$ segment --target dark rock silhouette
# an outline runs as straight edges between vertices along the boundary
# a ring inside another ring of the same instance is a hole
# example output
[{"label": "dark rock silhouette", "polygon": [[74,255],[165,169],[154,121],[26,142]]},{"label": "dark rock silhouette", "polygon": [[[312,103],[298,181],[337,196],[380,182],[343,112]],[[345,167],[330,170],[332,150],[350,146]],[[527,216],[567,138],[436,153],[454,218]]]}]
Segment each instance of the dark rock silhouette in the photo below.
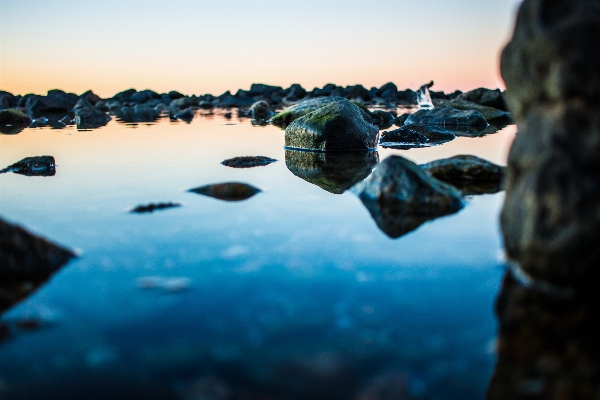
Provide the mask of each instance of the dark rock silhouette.
[{"label": "dark rock silhouette", "polygon": [[226,201],[243,201],[253,196],[261,191],[261,190],[253,186],[244,183],[236,182],[228,182],[226,183],[212,184],[188,190],[191,192]]},{"label": "dark rock silhouette", "polygon": [[32,157],[27,157],[11,165],[0,171],[0,173],[12,172],[27,176],[54,176],[56,173],[55,166],[55,160],[53,156],[36,156]]},{"label": "dark rock silhouette", "polygon": [[4,110],[0,110],[0,133],[5,134],[17,134],[23,130],[27,127],[31,125],[32,119],[26,114],[19,110],[15,109],[8,109]]},{"label": "dark rock silhouette", "polygon": [[81,107],[75,109],[75,119],[74,119],[77,129],[93,129],[98,128],[104,126],[109,122],[111,118],[105,113],[99,109],[93,108],[84,105]]},{"label": "dark rock silhouette", "polygon": [[234,168],[249,168],[253,167],[264,166],[277,161],[277,160],[268,157],[260,156],[244,156],[240,157],[236,157],[222,161],[223,165]]},{"label": "dark rock silhouette", "polygon": [[444,143],[455,139],[456,135],[451,131],[441,126],[417,124],[405,125],[397,129],[383,132],[380,138],[380,144],[384,147],[389,147],[403,149],[430,146]]},{"label": "dark rock silhouette", "polygon": [[289,150],[285,150],[285,156],[286,166],[292,173],[310,183],[314,184],[331,193],[340,194],[347,190],[370,175],[373,168],[379,162],[379,157],[377,152],[345,153],[334,153],[312,152]]},{"label": "dark rock silhouette", "polygon": [[440,108],[424,109],[418,111],[413,114],[409,115],[405,121],[405,125],[414,124],[434,125],[453,126],[459,126],[486,127],[488,124],[482,114],[477,111],[470,110],[466,111],[458,110],[451,107],[438,107]]},{"label": "dark rock silhouette", "polygon": [[139,205],[130,211],[132,213],[151,213],[158,210],[164,210],[164,209],[180,207],[182,205],[178,203],[167,202],[169,203],[152,203],[144,205]]}]

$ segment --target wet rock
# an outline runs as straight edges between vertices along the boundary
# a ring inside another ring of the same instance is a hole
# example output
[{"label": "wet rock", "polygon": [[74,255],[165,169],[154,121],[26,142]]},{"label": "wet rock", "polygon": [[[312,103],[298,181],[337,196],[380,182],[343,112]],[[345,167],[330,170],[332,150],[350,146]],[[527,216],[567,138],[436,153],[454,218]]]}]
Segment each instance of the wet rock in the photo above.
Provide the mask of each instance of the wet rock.
[{"label": "wet rock", "polygon": [[198,105],[201,109],[207,110],[211,109],[215,107],[214,103],[211,101],[203,100],[199,102]]},{"label": "wet rock", "polygon": [[371,100],[371,96],[368,90],[361,85],[353,85],[345,88],[344,93],[345,97],[349,99],[360,99],[364,101],[368,101]]},{"label": "wet rock", "polygon": [[237,182],[227,182],[229,183],[212,184],[188,190],[194,193],[200,194],[222,200],[229,201],[243,201],[253,196],[262,190],[248,184]]},{"label": "wet rock", "polygon": [[11,165],[0,171],[0,173],[12,172],[27,176],[54,176],[56,172],[55,167],[55,159],[51,156],[36,156],[32,157],[27,157]]},{"label": "wet rock", "polygon": [[70,125],[73,124],[73,119],[69,116],[68,115],[61,118],[60,118],[58,122],[64,126]]},{"label": "wet rock", "polygon": [[533,278],[556,285],[584,290],[593,285],[595,273],[600,262],[600,253],[597,244],[600,240],[600,140],[600,60],[597,49],[600,45],[600,3],[588,1],[554,2],[538,0],[526,0],[521,4],[513,37],[502,53],[501,71],[507,86],[506,99],[519,130],[509,154],[506,184],[506,197],[501,216],[501,225],[508,256]]},{"label": "wet rock", "polygon": [[397,86],[393,83],[389,82],[385,84],[380,88],[376,90],[375,95],[376,96],[392,102],[395,103],[398,99],[398,90]]},{"label": "wet rock", "polygon": [[536,288],[521,285],[507,272],[502,284],[502,288],[496,302],[496,312],[499,323],[499,336],[497,342],[497,364],[489,385],[486,398],[492,400],[517,399],[595,399],[600,391],[600,349],[598,345],[600,312],[598,295],[587,297],[554,295]]},{"label": "wet rock", "polygon": [[106,125],[112,118],[99,109],[95,108],[87,107],[89,108],[76,108],[75,111],[75,119],[74,119],[77,129],[92,129],[99,128]]},{"label": "wet rock", "polygon": [[415,229],[423,223],[434,218],[454,213],[461,209],[464,205],[460,192],[454,188],[431,177],[414,163],[400,156],[390,156],[381,162],[369,177],[361,183],[355,189],[361,199],[382,231],[394,239]]},{"label": "wet rock", "polygon": [[178,110],[180,110],[199,105],[198,104],[198,102],[197,98],[193,97],[189,97],[185,96],[187,97],[181,97],[177,99],[172,101],[170,104],[171,109]]},{"label": "wet rock", "polygon": [[171,91],[167,93],[167,97],[171,99],[171,100],[175,100],[184,97],[184,95],[177,91]]},{"label": "wet rock", "polygon": [[44,117],[40,117],[33,120],[30,126],[32,128],[36,128],[44,126],[48,123],[48,118]]},{"label": "wet rock", "polygon": [[0,91],[0,110],[12,108],[17,106],[18,102],[18,100],[17,96],[16,96],[11,93],[4,91]]},{"label": "wet rock", "polygon": [[74,111],[75,110],[82,108],[92,108],[93,106],[88,100],[84,98],[80,98],[74,107]]},{"label": "wet rock", "polygon": [[285,101],[289,103],[289,102],[293,102],[297,101],[306,97],[308,93],[307,92],[301,85],[297,84],[292,84],[289,88],[285,90],[286,94]]},{"label": "wet rock", "polygon": [[129,101],[137,103],[143,103],[153,99],[161,99],[161,96],[157,93],[151,90],[143,90],[132,94]]},{"label": "wet rock", "polygon": [[345,100],[341,97],[334,96],[336,97],[322,97],[307,99],[289,107],[272,117],[269,122],[281,128],[285,128],[294,121],[294,120],[320,108],[325,105],[331,102],[336,101]]},{"label": "wet rock", "polygon": [[9,109],[5,110],[0,110],[0,133],[5,134],[17,134],[23,130],[31,125],[32,119],[26,114],[16,109]]},{"label": "wet rock", "polygon": [[174,119],[179,119],[185,121],[186,123],[190,123],[193,119],[195,115],[195,114],[192,108],[186,108],[186,109],[174,115]]},{"label": "wet rock", "polygon": [[278,161],[269,157],[259,156],[243,156],[241,157],[236,157],[222,161],[223,165],[234,168],[249,168],[268,165],[269,164]]},{"label": "wet rock", "polygon": [[456,135],[451,131],[439,126],[416,124],[402,126],[397,129],[383,132],[380,139],[380,144],[385,147],[390,147],[404,149],[419,147],[424,147],[441,144],[455,139]]},{"label": "wet rock", "polygon": [[144,205],[139,205],[130,211],[132,213],[151,213],[157,210],[162,210],[170,208],[180,207],[182,205],[178,203],[166,202],[168,203],[152,203]]},{"label": "wet rock", "polygon": [[410,89],[407,89],[402,91],[398,91],[398,103],[404,105],[416,105],[417,103],[417,93]]},{"label": "wet rock", "polygon": [[372,119],[374,124],[381,130],[390,128],[396,121],[396,117],[391,113],[386,111],[380,110],[375,110],[369,113],[369,114]]},{"label": "wet rock", "polygon": [[439,100],[433,100],[435,107],[451,107],[456,109],[465,111],[470,110],[478,111],[484,117],[487,122],[491,123],[496,120],[505,120],[510,121],[510,114],[509,112],[486,106],[460,99],[456,99],[450,100],[441,99]]},{"label": "wet rock", "polygon": [[0,219],[0,312],[4,311],[33,292],[37,287],[43,283],[55,272],[76,255],[72,252],[37,236],[33,235],[22,228],[8,223]]},{"label": "wet rock", "polygon": [[472,181],[500,183],[504,176],[505,168],[475,156],[471,155],[459,155],[448,158],[434,161],[419,166],[432,176],[445,182],[460,181]]},{"label": "wet rock", "polygon": [[147,105],[143,104],[137,104],[132,107],[126,106],[121,108],[117,113],[117,117],[124,122],[153,122],[157,120],[159,116],[159,112],[153,108]]},{"label": "wet rock", "polygon": [[36,118],[40,116],[49,116],[46,114],[63,114],[71,111],[79,100],[78,96],[72,93],[66,93],[61,90],[49,90],[46,96],[38,96],[36,95],[29,97],[26,103],[26,107],[29,111],[29,113],[32,117]]},{"label": "wet rock", "polygon": [[470,110],[466,111],[457,110],[451,107],[439,107],[441,108],[426,109],[422,109],[408,116],[404,125],[415,124],[433,125],[456,126],[467,126],[486,127],[488,124],[484,117],[477,111]]},{"label": "wet rock", "polygon": [[248,112],[248,116],[254,120],[261,121],[267,121],[274,113],[270,109],[269,103],[263,100],[253,103]]},{"label": "wet rock", "polygon": [[395,124],[395,125],[399,126],[403,126],[404,125],[406,120],[410,115],[409,113],[405,113],[396,117]]},{"label": "wet rock", "polygon": [[80,100],[84,99],[88,102],[93,106],[95,106],[98,102],[102,100],[101,98],[90,90],[89,90],[80,95]]},{"label": "wet rock", "polygon": [[122,103],[126,102],[130,102],[132,97],[136,92],[137,94],[137,90],[133,89],[128,89],[126,90],[118,93],[114,95],[112,99],[117,100]]},{"label": "wet rock", "polygon": [[379,136],[379,130],[372,122],[371,118],[361,109],[347,100],[342,100],[329,103],[320,108],[293,121],[285,130],[285,147],[322,151],[341,151],[360,150],[364,151],[377,148]]},{"label": "wet rock", "polygon": [[295,175],[310,183],[314,184],[331,193],[337,194],[341,194],[370,175],[373,168],[379,162],[379,157],[377,152],[355,153],[334,153],[312,152],[289,150],[285,150],[285,160],[287,168]]},{"label": "wet rock", "polygon": [[498,89],[493,90],[485,88],[478,88],[468,92],[460,94],[455,98],[458,100],[462,100],[493,108],[504,111],[508,111],[508,109],[505,102],[503,93]]}]

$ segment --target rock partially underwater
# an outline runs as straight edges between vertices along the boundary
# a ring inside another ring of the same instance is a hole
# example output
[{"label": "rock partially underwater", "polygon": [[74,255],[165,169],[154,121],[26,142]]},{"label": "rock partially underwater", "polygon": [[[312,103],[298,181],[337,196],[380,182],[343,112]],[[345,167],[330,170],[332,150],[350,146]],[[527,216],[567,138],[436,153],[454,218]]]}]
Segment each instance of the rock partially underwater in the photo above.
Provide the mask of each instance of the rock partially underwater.
[{"label": "rock partially underwater", "polygon": [[166,203],[152,203],[143,205],[139,205],[134,208],[129,212],[133,213],[151,213],[158,210],[165,210],[165,209],[181,207],[181,204],[177,203],[170,202]]},{"label": "rock partially underwater", "polygon": [[355,153],[334,153],[312,152],[289,150],[285,150],[285,160],[287,168],[295,175],[331,193],[338,194],[343,193],[359,182],[365,179],[371,172],[373,168],[379,162],[379,157],[377,152]]},{"label": "rock partially underwater", "polygon": [[366,151],[376,149],[379,136],[379,130],[377,126],[373,125],[370,117],[359,107],[346,100],[341,100],[328,103],[322,107],[293,121],[285,130],[285,146],[289,148],[303,149],[319,151]]},{"label": "rock partially underwater", "polygon": [[460,191],[433,178],[411,161],[399,156],[390,156],[381,162],[370,176],[355,189],[364,204],[381,230],[392,238],[397,238],[415,229],[426,221],[457,212],[464,206]]},{"label": "rock partially underwater", "polygon": [[486,120],[480,112],[471,110],[466,111],[460,110],[450,107],[439,107],[437,108],[420,110],[408,116],[405,122],[405,125],[414,124],[433,125],[454,126],[458,127],[463,126],[486,128],[488,124]]},{"label": "rock partially underwater", "polygon": [[319,97],[302,101],[289,107],[272,117],[269,122],[276,126],[284,129],[295,120],[305,115],[318,109],[331,102],[345,100],[343,97],[335,96],[329,97]]},{"label": "rock partially underwater", "polygon": [[0,110],[0,133],[5,134],[18,134],[23,130],[31,125],[32,119],[26,114],[21,111],[14,109],[7,109],[5,110]]},{"label": "rock partially underwater", "polygon": [[9,308],[32,293],[54,273],[75,256],[73,252],[32,234],[22,228],[6,222],[0,219],[0,313]]},{"label": "rock partially underwater", "polygon": [[397,129],[383,132],[380,139],[380,145],[384,147],[403,149],[426,147],[437,145],[453,140],[456,136],[453,131],[448,130],[444,127],[432,125],[414,124],[403,126]]},{"label": "rock partially underwater", "polygon": [[4,173],[11,172],[27,176],[54,176],[56,173],[56,166],[54,157],[45,155],[46,156],[41,156],[27,157],[1,170],[0,173]]},{"label": "rock partially underwater", "polygon": [[222,161],[223,165],[234,168],[249,168],[261,166],[265,166],[272,163],[278,160],[267,157],[261,156],[242,156],[240,157],[236,157]]},{"label": "rock partially underwater", "polygon": [[106,125],[112,118],[105,113],[97,109],[89,107],[84,107],[75,109],[75,123],[78,129],[94,129],[99,128]]},{"label": "rock partially underwater", "polygon": [[226,201],[242,201],[248,199],[261,191],[260,189],[248,184],[237,182],[228,182],[226,183],[212,184],[188,190],[191,192]]}]

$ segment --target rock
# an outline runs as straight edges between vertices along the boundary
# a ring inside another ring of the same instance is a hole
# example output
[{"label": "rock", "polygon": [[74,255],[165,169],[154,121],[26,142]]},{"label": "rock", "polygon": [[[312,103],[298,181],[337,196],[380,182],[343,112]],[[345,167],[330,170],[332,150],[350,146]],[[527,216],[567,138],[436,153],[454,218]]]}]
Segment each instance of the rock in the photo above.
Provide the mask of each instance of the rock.
[{"label": "rock", "polygon": [[171,99],[171,100],[175,100],[184,97],[184,95],[179,92],[175,91],[171,91],[167,93],[167,97]]},{"label": "rock", "polygon": [[405,113],[396,117],[395,124],[395,125],[399,126],[403,126],[404,125],[406,120],[410,115],[409,113]]},{"label": "rock", "polygon": [[88,100],[84,98],[80,98],[74,107],[74,111],[75,110],[82,108],[92,108],[93,106]]},{"label": "rock", "polygon": [[27,157],[11,165],[0,171],[2,173],[11,172],[27,176],[54,176],[56,172],[55,169],[55,160],[53,156],[36,156],[32,157]]},{"label": "rock", "polygon": [[132,94],[129,101],[137,103],[143,103],[148,101],[152,99],[161,99],[161,96],[157,93],[151,90],[143,90]]},{"label": "rock", "polygon": [[501,214],[501,226],[508,257],[517,263],[524,272],[534,279],[562,287],[574,288],[578,291],[595,290],[595,273],[600,263],[600,252],[597,244],[600,240],[600,139],[600,60],[597,49],[600,45],[600,3],[589,1],[553,2],[538,0],[525,0],[520,8],[513,37],[502,53],[501,71],[507,86],[506,96],[509,108],[519,128],[519,132],[509,153],[505,201]]},{"label": "rock", "polygon": [[297,101],[307,96],[307,92],[303,87],[298,84],[292,84],[289,88],[285,90],[286,94],[285,100],[288,102],[292,102]]},{"label": "rock", "polygon": [[464,205],[460,192],[454,188],[431,177],[414,163],[400,156],[390,156],[381,162],[369,177],[361,183],[355,189],[361,199],[382,231],[394,239],[415,229],[426,221],[445,215],[454,213],[461,209]]},{"label": "rock", "polygon": [[180,110],[199,105],[198,104],[198,99],[194,97],[180,97],[170,103],[170,109],[175,110],[174,114],[178,112]]},{"label": "rock", "polygon": [[29,113],[32,117],[36,118],[40,116],[49,116],[46,114],[63,114],[71,111],[79,100],[78,96],[72,93],[66,93],[61,90],[51,90],[47,92],[47,96],[35,96],[29,97],[26,103],[26,107],[29,111]]},{"label": "rock", "polygon": [[44,117],[40,117],[33,120],[30,126],[32,128],[36,128],[41,127],[47,124],[48,122],[48,118]]},{"label": "rock", "polygon": [[174,119],[179,119],[185,121],[186,123],[190,123],[193,119],[195,115],[195,114],[192,108],[188,108],[184,109],[186,110],[181,111],[174,115]]},{"label": "rock", "polygon": [[456,126],[464,126],[487,127],[487,122],[483,116],[477,111],[463,111],[455,109],[451,107],[439,107],[441,108],[426,109],[422,109],[408,116],[404,125],[415,124],[433,125]]},{"label": "rock", "polygon": [[236,168],[249,168],[268,165],[269,164],[278,161],[269,157],[257,156],[243,156],[241,157],[235,157],[230,159],[224,160],[221,164],[229,167]]},{"label": "rock", "polygon": [[399,147],[403,148],[420,147],[424,147],[441,144],[455,139],[456,135],[451,131],[442,127],[433,125],[412,124],[406,125],[394,130],[383,132],[380,139],[380,145],[387,147]]},{"label": "rock", "polygon": [[304,100],[296,104],[289,107],[272,117],[269,122],[274,125],[284,129],[296,119],[301,117],[310,112],[314,111],[331,102],[336,101],[345,100],[341,97],[335,96],[333,97],[321,97]]},{"label": "rock", "polygon": [[32,119],[26,114],[16,109],[8,109],[6,110],[0,110],[0,133],[5,134],[16,134],[20,132],[27,127],[31,126]]},{"label": "rock", "polygon": [[15,96],[11,93],[4,91],[0,91],[0,110],[2,110],[12,108],[17,106],[18,100],[17,96]]},{"label": "rock", "polygon": [[0,219],[0,312],[4,311],[33,292],[55,272],[75,256],[73,252],[52,243],[40,237],[33,235],[22,228],[8,223]]},{"label": "rock", "polygon": [[67,116],[62,117],[58,122],[64,126],[67,126],[73,124],[73,120],[70,116],[66,115]]},{"label": "rock", "polygon": [[374,124],[380,129],[387,129],[391,127],[396,121],[396,117],[389,112],[381,110],[375,110],[369,113],[369,114],[372,119]]},{"label": "rock", "polygon": [[354,86],[349,86],[345,88],[344,93],[345,97],[349,99],[361,99],[365,101],[367,101],[371,100],[371,96],[368,90],[361,85],[352,85]]},{"label": "rock", "polygon": [[117,100],[120,102],[130,102],[132,97],[136,92],[137,94],[137,90],[133,89],[128,89],[126,90],[118,93],[114,95],[112,99]]},{"label": "rock", "polygon": [[170,208],[180,207],[182,205],[178,203],[169,202],[167,203],[152,203],[144,205],[139,205],[130,211],[132,213],[151,213],[157,210],[162,210]]},{"label": "rock", "polygon": [[267,121],[270,117],[274,115],[274,114],[270,109],[269,103],[263,100],[261,100],[252,104],[251,108],[248,112],[248,116],[254,120],[263,121]]},{"label": "rock", "polygon": [[143,104],[137,104],[132,107],[126,106],[122,107],[117,113],[117,117],[124,122],[153,122],[157,120],[159,116],[159,112],[153,108],[147,105]]},{"label": "rock", "polygon": [[360,150],[365,151],[376,148],[379,137],[379,130],[372,122],[371,118],[360,108],[346,100],[342,100],[329,103],[320,108],[293,121],[285,130],[285,146],[291,148],[304,149],[320,151],[341,151]]},{"label": "rock", "polygon": [[504,111],[508,111],[502,92],[498,89],[494,90],[483,88],[479,88],[468,92],[460,94],[456,97],[457,100],[461,100],[493,108]]},{"label": "rock", "polygon": [[101,127],[106,125],[112,118],[106,114],[102,111],[96,108],[76,108],[75,111],[75,119],[74,119],[77,129],[93,129]]},{"label": "rock", "polygon": [[333,153],[313,152],[290,150],[285,150],[285,160],[287,168],[295,175],[308,182],[314,184],[327,191],[336,194],[341,194],[370,175],[373,168],[379,161],[379,157],[377,151],[361,153]]},{"label": "rock", "polygon": [[382,88],[377,89],[375,93],[376,96],[387,100],[389,101],[393,101],[395,103],[398,99],[398,91],[397,87],[394,83],[390,82],[389,82],[385,84],[381,87]]},{"label": "rock", "polygon": [[458,110],[471,110],[478,111],[484,117],[487,122],[491,123],[495,120],[499,120],[504,119],[510,122],[510,114],[509,112],[486,106],[460,99],[447,100],[443,99],[437,99],[433,101],[435,107],[450,107],[454,108]]},{"label": "rock", "polygon": [[191,189],[188,191],[195,193],[227,201],[240,201],[248,199],[261,191],[260,189],[244,183],[234,182],[229,182],[227,183],[213,184]]},{"label": "rock", "polygon": [[398,91],[398,103],[405,105],[416,105],[417,103],[417,93],[410,89],[407,89],[403,91]]},{"label": "rock", "polygon": [[101,98],[90,90],[89,90],[80,95],[80,100],[84,99],[89,102],[92,106],[95,106],[98,102],[102,100]]}]

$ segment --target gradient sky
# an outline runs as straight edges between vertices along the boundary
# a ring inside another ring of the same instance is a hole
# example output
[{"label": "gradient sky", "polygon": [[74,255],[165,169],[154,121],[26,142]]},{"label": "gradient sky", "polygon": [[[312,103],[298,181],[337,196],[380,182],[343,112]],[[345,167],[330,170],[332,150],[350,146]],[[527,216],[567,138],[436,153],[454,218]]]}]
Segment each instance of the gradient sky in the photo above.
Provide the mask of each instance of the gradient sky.
[{"label": "gradient sky", "polygon": [[0,0],[0,88],[17,94],[44,93],[53,87],[80,94],[89,88],[105,98],[130,87],[140,90],[148,88],[161,92],[176,90],[186,94],[220,94],[227,90],[248,89],[253,82],[283,86],[298,83],[309,89],[332,82],[339,85],[362,84],[368,88],[392,81],[401,89],[416,88],[432,79],[436,82],[432,90],[469,90],[477,87],[504,88],[498,68],[500,51],[510,37],[519,0],[506,0],[286,1],[120,0]]}]

